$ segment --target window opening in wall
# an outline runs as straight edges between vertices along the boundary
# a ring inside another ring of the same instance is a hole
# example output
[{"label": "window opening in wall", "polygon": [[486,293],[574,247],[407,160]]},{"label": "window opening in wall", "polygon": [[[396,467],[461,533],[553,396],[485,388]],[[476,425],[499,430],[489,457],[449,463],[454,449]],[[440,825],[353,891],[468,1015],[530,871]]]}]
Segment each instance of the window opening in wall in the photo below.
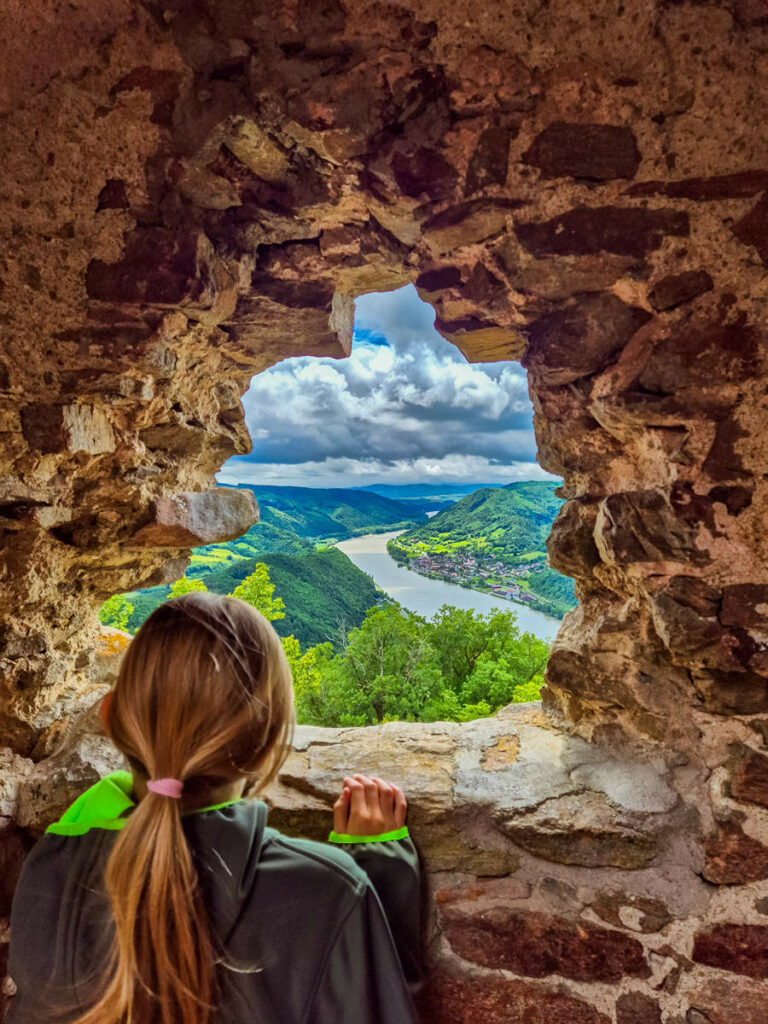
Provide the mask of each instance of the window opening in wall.
[{"label": "window opening in wall", "polygon": [[391,292],[365,295],[356,300],[353,346],[349,359],[301,357],[284,360],[254,377],[244,403],[253,452],[230,458],[219,473],[219,484],[254,490],[260,507],[260,521],[238,539],[195,549],[185,577],[171,586],[155,587],[112,598],[102,607],[101,620],[133,633],[159,602],[194,588],[244,597],[268,616],[281,636],[294,673],[299,721],[323,725],[363,725],[389,720],[466,720],[492,714],[506,704],[538,699],[549,648],[563,615],[576,604],[572,581],[547,566],[545,540],[562,502],[554,491],[561,481],[538,466],[525,370],[515,361],[472,364],[433,328],[434,312],[410,286]]}]

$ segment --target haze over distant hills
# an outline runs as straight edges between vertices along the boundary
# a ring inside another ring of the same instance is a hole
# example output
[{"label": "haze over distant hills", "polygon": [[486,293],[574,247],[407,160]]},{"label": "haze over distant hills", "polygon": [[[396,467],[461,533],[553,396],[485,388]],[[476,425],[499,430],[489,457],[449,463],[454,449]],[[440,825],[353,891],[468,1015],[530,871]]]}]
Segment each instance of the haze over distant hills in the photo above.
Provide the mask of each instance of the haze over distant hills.
[{"label": "haze over distant hills", "polygon": [[475,483],[458,484],[435,481],[434,482],[403,484],[398,485],[390,484],[372,484],[353,489],[371,492],[397,500],[405,500],[410,502],[420,499],[438,498],[443,505],[483,488],[492,488],[503,487],[503,484],[489,483],[491,484]]},{"label": "haze over distant hills", "polygon": [[281,530],[288,530],[303,538],[340,540],[362,533],[404,528],[427,519],[426,510],[432,507],[429,502],[405,505],[391,497],[363,489],[332,489],[286,486],[275,487],[239,484],[238,488],[251,490],[255,494],[260,510],[260,521],[248,534],[266,524]]}]

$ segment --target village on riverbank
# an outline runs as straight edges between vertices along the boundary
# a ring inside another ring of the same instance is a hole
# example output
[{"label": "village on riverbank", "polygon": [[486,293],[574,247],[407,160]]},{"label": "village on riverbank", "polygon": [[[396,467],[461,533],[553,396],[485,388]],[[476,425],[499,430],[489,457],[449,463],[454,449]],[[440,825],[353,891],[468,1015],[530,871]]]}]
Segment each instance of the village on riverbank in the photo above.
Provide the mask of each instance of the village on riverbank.
[{"label": "village on riverbank", "polygon": [[560,619],[565,611],[546,597],[530,590],[530,580],[538,574],[551,573],[544,558],[538,558],[512,565],[490,555],[484,556],[466,548],[457,548],[447,551],[428,551],[422,542],[404,544],[402,534],[387,543],[387,551],[394,560],[422,576],[455,584],[520,604]]}]

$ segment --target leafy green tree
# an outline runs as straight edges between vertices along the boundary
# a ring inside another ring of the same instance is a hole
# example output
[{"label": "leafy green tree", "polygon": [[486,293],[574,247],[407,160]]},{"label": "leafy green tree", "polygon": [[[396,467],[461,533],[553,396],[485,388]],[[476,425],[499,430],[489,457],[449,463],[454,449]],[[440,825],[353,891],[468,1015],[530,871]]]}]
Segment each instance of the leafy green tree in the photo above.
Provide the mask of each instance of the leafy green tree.
[{"label": "leafy green tree", "polygon": [[293,636],[282,638],[282,645],[291,669],[298,723],[311,723],[322,716],[322,704],[320,696],[323,670],[333,655],[333,649],[330,643],[320,644],[302,651],[299,640]]},{"label": "leafy green tree", "polygon": [[283,618],[285,614],[285,605],[282,599],[274,596],[275,585],[271,582],[267,566],[263,563],[256,563],[253,572],[242,581],[234,590],[230,596],[242,599],[250,604],[269,620],[272,621]]},{"label": "leafy green tree", "polygon": [[172,584],[170,589],[169,598],[175,598],[192,592],[207,591],[205,583],[201,580],[193,580],[185,576]]},{"label": "leafy green tree", "polygon": [[128,622],[134,610],[133,605],[129,602],[124,594],[116,594],[108,599],[101,607],[98,614],[98,618],[101,623],[124,631],[128,631]]}]

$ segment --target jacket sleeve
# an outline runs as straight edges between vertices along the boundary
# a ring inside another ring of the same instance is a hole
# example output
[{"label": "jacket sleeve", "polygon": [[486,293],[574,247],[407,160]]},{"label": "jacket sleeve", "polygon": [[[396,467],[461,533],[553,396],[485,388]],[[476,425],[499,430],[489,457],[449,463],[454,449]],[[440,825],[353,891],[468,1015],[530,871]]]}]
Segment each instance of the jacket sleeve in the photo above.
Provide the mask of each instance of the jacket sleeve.
[{"label": "jacket sleeve", "polygon": [[424,962],[422,929],[423,905],[423,882],[418,853],[411,837],[394,840],[339,844],[367,874],[381,903],[399,955],[404,975],[410,986],[417,986],[424,976]]},{"label": "jacket sleeve", "polygon": [[308,1013],[305,1019],[312,1024],[415,1024],[416,1018],[395,945],[379,900],[371,884],[366,882],[357,900],[338,931]]}]

